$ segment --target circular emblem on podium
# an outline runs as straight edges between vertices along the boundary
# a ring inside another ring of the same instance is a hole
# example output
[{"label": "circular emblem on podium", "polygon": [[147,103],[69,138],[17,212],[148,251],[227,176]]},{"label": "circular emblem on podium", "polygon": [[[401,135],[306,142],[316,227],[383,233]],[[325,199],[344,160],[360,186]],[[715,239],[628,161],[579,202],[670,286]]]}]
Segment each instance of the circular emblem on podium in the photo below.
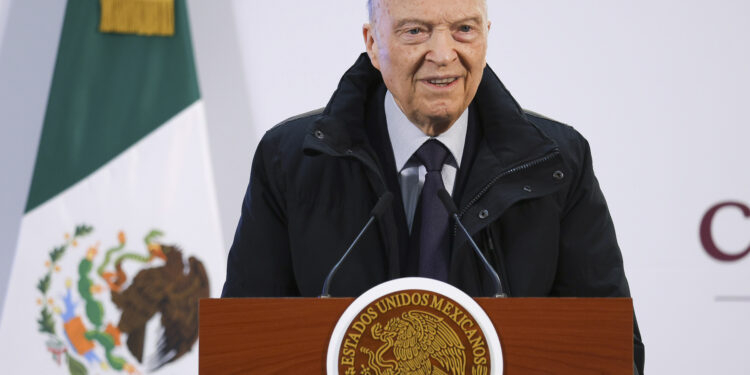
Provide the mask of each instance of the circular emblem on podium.
[{"label": "circular emblem on podium", "polygon": [[332,334],[327,353],[327,373],[331,375],[404,375],[418,374],[449,375],[502,375],[503,364],[501,348],[497,333],[488,316],[472,298],[453,286],[436,280],[423,278],[401,278],[381,284],[369,290],[354,301],[341,316]]}]

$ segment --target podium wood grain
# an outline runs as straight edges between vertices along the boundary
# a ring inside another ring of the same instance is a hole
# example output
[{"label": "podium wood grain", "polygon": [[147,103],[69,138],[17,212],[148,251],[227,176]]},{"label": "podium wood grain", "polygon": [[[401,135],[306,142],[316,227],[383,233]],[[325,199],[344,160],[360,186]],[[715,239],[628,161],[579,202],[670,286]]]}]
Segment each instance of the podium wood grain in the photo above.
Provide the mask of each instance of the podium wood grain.
[{"label": "podium wood grain", "polygon": [[[502,345],[505,375],[530,374],[632,374],[632,300],[628,298],[476,298],[477,302],[486,312],[497,329]],[[339,317],[354,299],[348,298],[249,298],[245,299],[204,299],[200,301],[199,369],[201,374],[325,374],[325,360],[329,338]]]}]

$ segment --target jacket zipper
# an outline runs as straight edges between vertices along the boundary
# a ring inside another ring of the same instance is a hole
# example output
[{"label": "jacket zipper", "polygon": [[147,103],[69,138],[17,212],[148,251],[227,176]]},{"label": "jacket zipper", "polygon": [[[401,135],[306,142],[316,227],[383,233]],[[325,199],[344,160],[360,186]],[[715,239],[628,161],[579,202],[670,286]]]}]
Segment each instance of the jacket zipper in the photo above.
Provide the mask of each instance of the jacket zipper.
[{"label": "jacket zipper", "polygon": [[[546,162],[559,156],[560,152],[556,150],[551,153],[542,157],[512,168],[502,172],[496,176],[485,185],[459,213],[458,216],[463,219],[464,214],[468,211],[470,207],[480,199],[496,182],[502,178],[525,170]],[[454,223],[454,234],[456,231],[457,227]]]},{"label": "jacket zipper", "polygon": [[[463,219],[463,217],[470,207],[480,199],[496,182],[502,178],[525,170],[546,162],[559,156],[559,150],[556,150],[551,153],[539,158],[509,169],[500,173],[487,183],[458,214],[459,218]],[[454,223],[453,228],[453,237],[455,238],[458,226]]]}]

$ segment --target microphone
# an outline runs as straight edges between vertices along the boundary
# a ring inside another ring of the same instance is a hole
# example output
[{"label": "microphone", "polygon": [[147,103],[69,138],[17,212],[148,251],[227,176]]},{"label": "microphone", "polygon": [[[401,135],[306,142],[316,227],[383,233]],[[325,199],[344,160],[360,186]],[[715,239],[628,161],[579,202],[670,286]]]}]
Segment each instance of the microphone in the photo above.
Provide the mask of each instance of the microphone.
[{"label": "microphone", "polygon": [[438,191],[439,197],[449,214],[451,215],[458,227],[460,227],[470,243],[475,252],[481,260],[488,273],[492,276],[496,285],[496,290],[495,297],[504,297],[508,296],[503,291],[502,284],[498,274],[492,267],[483,254],[467,230],[461,222],[457,214],[458,210],[452,198],[446,190],[443,188]]},{"label": "microphone", "polygon": [[361,237],[374,221],[376,217],[381,216],[393,199],[393,196],[391,192],[386,192],[380,196],[376,204],[371,211],[369,219],[357,236],[343,255],[331,270],[325,280],[320,298],[326,298],[331,297],[329,293],[330,283],[334,275],[345,259],[354,247],[359,241]]}]

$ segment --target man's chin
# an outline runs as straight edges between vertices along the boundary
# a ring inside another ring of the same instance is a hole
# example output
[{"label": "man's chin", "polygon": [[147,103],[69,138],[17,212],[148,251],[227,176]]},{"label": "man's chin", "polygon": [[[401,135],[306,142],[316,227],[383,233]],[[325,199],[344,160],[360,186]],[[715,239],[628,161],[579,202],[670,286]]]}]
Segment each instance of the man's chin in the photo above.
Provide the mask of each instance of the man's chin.
[{"label": "man's chin", "polygon": [[424,116],[424,120],[422,123],[428,125],[423,128],[423,130],[426,134],[433,137],[441,134],[448,130],[453,124],[457,120],[458,116],[453,114],[445,113],[434,113],[432,114],[428,114]]},{"label": "man's chin", "polygon": [[446,124],[446,127],[450,127],[451,124],[456,121],[463,111],[459,111],[458,109],[450,108],[441,108],[427,112],[426,112],[424,117],[429,120],[430,123],[437,124]]},{"label": "man's chin", "polygon": [[446,103],[438,103],[435,105],[427,106],[423,106],[418,110],[411,112],[407,116],[411,121],[419,127],[422,131],[431,136],[435,136],[442,133],[450,128],[463,112],[464,110],[455,105],[450,105]]}]

